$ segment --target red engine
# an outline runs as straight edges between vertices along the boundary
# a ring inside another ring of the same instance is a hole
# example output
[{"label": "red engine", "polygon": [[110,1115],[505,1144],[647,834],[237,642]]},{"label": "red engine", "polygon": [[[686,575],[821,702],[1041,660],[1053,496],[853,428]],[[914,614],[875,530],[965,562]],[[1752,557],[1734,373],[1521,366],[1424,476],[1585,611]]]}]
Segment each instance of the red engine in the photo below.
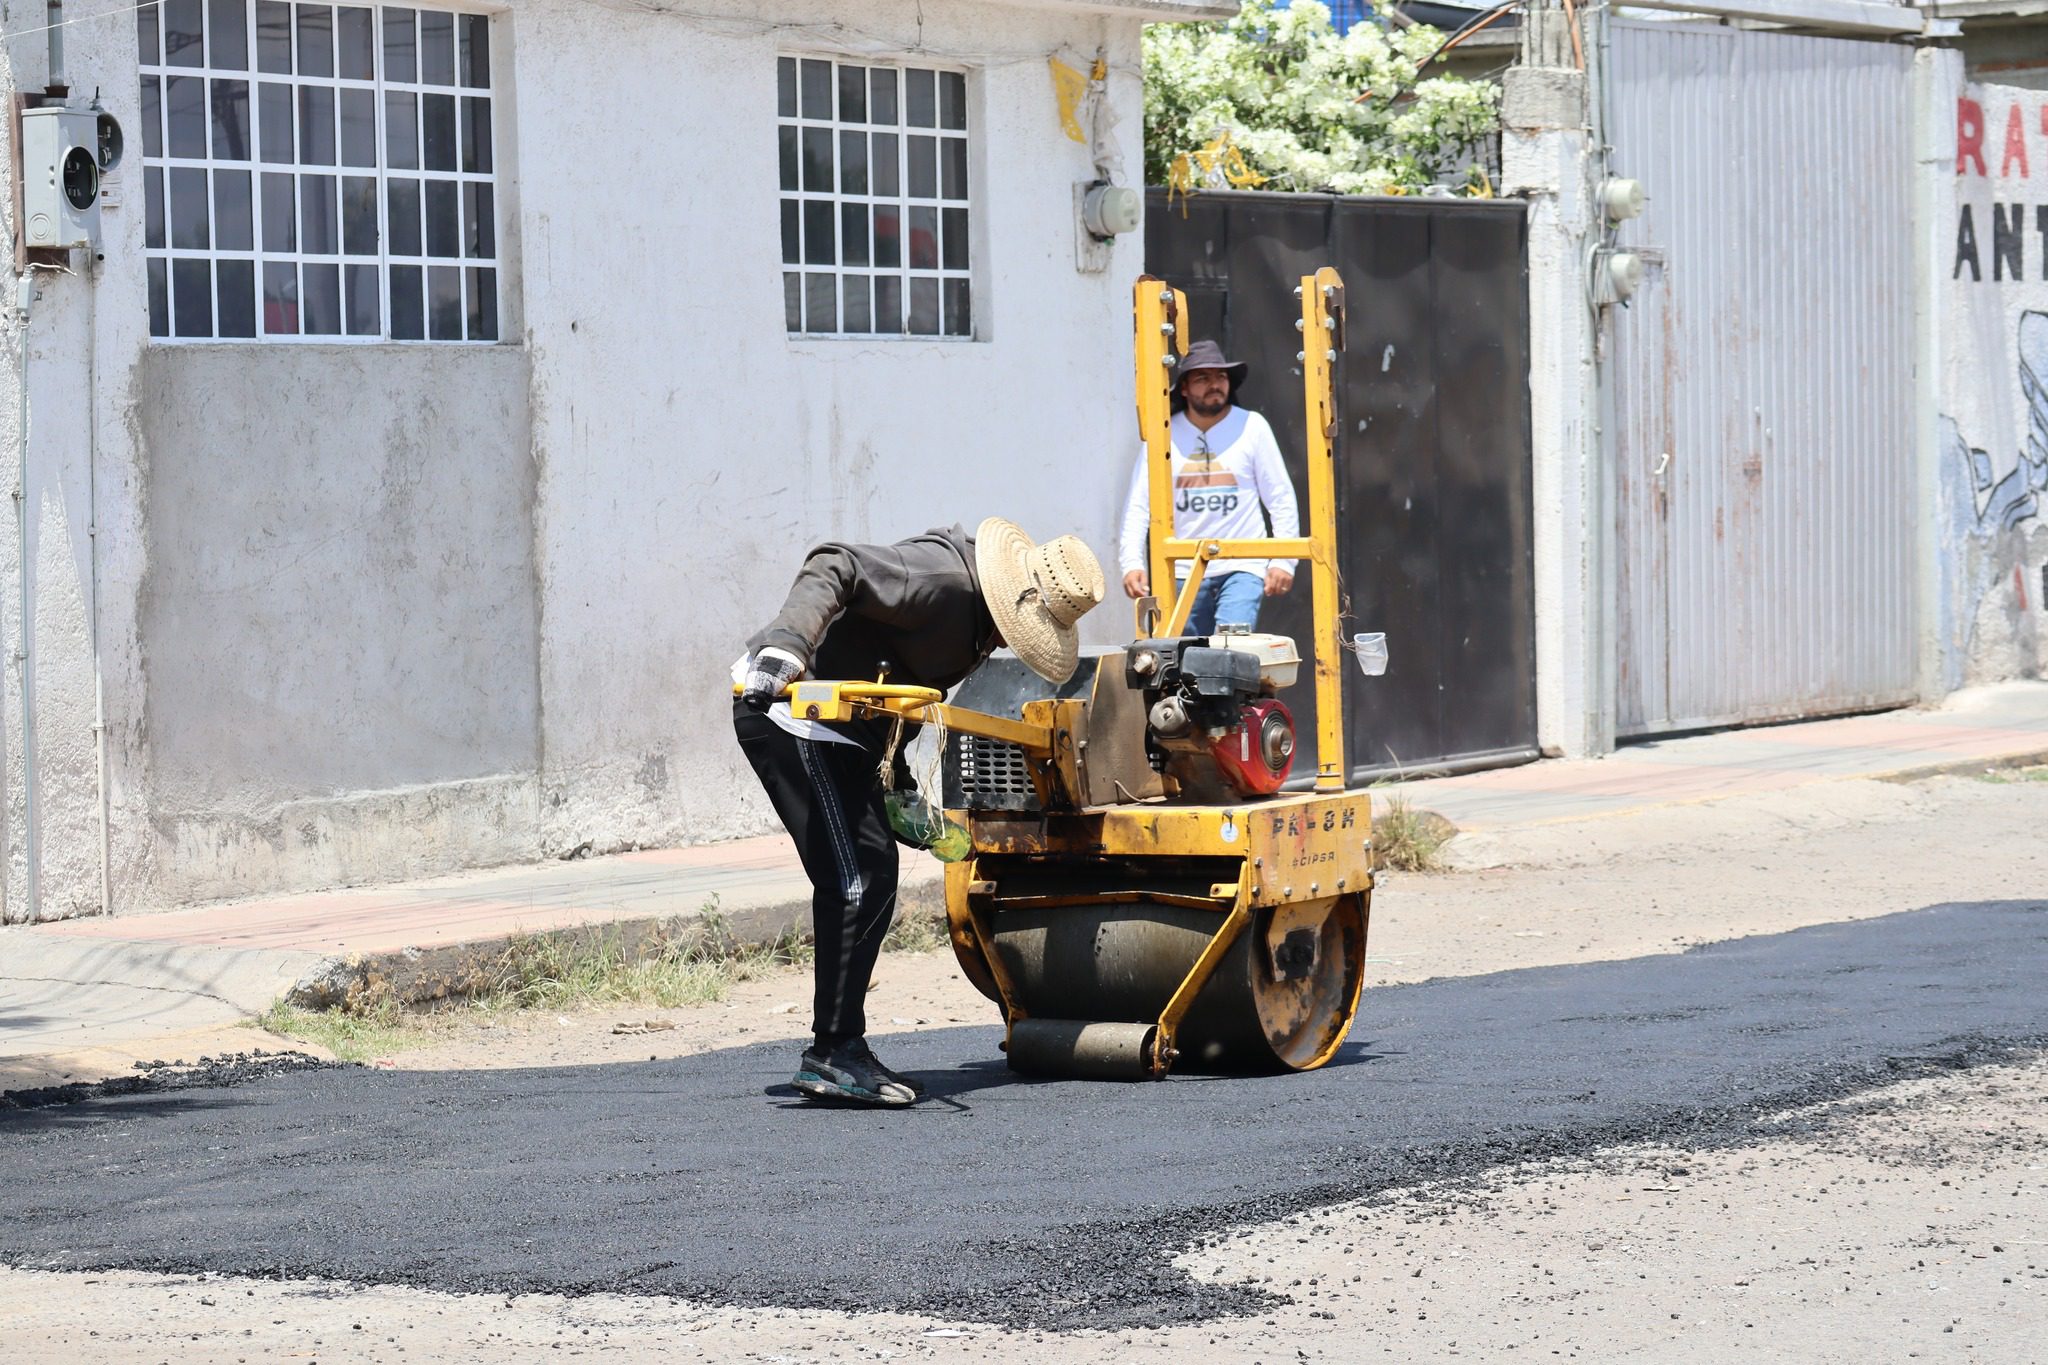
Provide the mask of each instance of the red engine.
[{"label": "red engine", "polygon": [[1271,795],[1280,789],[1290,769],[1295,742],[1295,726],[1289,709],[1278,700],[1268,698],[1249,702],[1241,708],[1239,724],[1211,743],[1210,752],[1225,783],[1240,795],[1248,797]]}]

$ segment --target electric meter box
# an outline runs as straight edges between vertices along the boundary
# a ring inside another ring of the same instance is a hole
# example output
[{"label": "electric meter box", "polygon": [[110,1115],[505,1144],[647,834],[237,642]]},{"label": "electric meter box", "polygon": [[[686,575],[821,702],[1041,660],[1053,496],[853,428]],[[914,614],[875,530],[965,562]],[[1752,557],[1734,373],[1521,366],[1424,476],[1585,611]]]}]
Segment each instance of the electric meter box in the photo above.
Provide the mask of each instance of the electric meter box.
[{"label": "electric meter box", "polygon": [[22,218],[25,245],[30,248],[64,249],[97,247],[100,235],[101,113],[55,105],[25,109],[20,112],[20,142],[22,158]]}]

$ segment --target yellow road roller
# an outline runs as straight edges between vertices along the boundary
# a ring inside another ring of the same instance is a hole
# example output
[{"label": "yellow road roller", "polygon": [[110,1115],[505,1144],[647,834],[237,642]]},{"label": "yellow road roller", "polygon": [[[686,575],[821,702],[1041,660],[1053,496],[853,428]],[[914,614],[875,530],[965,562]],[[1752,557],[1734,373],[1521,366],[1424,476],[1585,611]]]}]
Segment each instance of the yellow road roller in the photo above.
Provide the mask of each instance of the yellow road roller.
[{"label": "yellow road roller", "polygon": [[[1301,279],[1300,360],[1308,413],[1308,535],[1284,539],[1186,540],[1172,526],[1169,398],[1177,359],[1187,351],[1185,296],[1148,276],[1135,285],[1137,403],[1150,481],[1152,583],[1161,595],[1138,602],[1136,639],[1120,650],[1090,651],[1071,682],[1054,689],[994,659],[945,701],[933,690],[864,682],[798,681],[789,694],[794,714],[825,721],[881,712],[942,728],[947,818],[966,830],[972,850],[946,868],[949,935],[966,976],[1002,1010],[1009,1064],[1021,1073],[1108,1078],[1162,1078],[1171,1070],[1308,1070],[1328,1062],[1349,1032],[1362,986],[1372,882],[1371,797],[1346,790],[1338,671],[1342,657],[1334,537],[1334,362],[1343,342],[1343,285],[1332,268]],[[1233,558],[1306,558],[1311,564],[1316,761],[1313,791],[1285,792],[1297,738],[1281,693],[1296,682],[1301,663],[1292,639],[1249,633],[1183,636],[1196,589],[1211,561]],[[1176,591],[1174,565],[1190,561],[1189,577]]]}]

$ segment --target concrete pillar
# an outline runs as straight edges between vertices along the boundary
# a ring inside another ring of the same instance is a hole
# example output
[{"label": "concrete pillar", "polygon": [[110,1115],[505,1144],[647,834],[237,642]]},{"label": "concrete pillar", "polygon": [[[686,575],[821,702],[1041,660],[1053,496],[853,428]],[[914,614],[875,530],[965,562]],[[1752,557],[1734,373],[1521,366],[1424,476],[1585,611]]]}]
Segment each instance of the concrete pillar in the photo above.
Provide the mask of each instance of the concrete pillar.
[{"label": "concrete pillar", "polygon": [[1911,79],[1912,158],[1910,211],[1912,215],[1916,466],[1920,496],[1916,528],[1917,586],[1917,689],[1923,701],[1936,701],[1961,684],[1966,662],[1961,644],[1967,630],[1957,619],[1960,599],[1958,556],[1965,550],[1949,533],[1973,509],[1953,505],[1969,493],[1952,487],[1942,438],[1943,382],[1951,360],[1944,339],[1944,303],[1954,249],[1957,208],[1956,102],[1964,81],[1964,55],[1952,49],[1923,48],[1915,53]]},{"label": "concrete pillar", "polygon": [[[0,924],[95,914],[108,904],[99,748],[98,547],[101,437],[110,421],[99,324],[108,314],[97,292],[101,268],[87,251],[73,251],[60,268],[54,260],[26,277],[10,268],[0,308],[0,596],[0,879]],[[133,89],[133,22],[124,29],[110,23],[77,27],[65,64],[74,93]],[[0,99],[45,89],[47,38],[35,30],[0,47]],[[129,169],[118,183],[131,187],[132,219],[141,217],[140,135],[131,132]],[[12,118],[0,120],[0,166],[12,166]],[[0,222],[13,215],[13,189],[0,177]],[[103,213],[103,230],[120,225],[124,210]]]},{"label": "concrete pillar", "polygon": [[1506,71],[1503,82],[1502,189],[1529,201],[1530,385],[1533,476],[1538,739],[1545,755],[1575,757],[1605,752],[1613,747],[1614,714],[1611,539],[1611,502],[1600,451],[1596,318],[1586,299],[1586,252],[1597,233],[1590,187],[1598,157],[1589,72],[1578,70],[1578,50],[1593,57],[1593,44],[1573,45],[1564,11],[1553,1],[1535,0],[1527,11],[1521,63]]},{"label": "concrete pillar", "polygon": [[[0,287],[0,513],[0,654],[0,925],[29,919],[26,885],[25,818],[26,771],[21,741],[21,669],[25,659],[20,566],[23,519],[14,492],[21,488],[23,331],[17,306],[18,275],[10,267]],[[17,63],[11,50],[0,63],[0,99],[11,109],[17,89]],[[11,177],[13,119],[0,119],[0,163]],[[11,244],[15,231],[12,182],[0,198],[0,220]]]}]

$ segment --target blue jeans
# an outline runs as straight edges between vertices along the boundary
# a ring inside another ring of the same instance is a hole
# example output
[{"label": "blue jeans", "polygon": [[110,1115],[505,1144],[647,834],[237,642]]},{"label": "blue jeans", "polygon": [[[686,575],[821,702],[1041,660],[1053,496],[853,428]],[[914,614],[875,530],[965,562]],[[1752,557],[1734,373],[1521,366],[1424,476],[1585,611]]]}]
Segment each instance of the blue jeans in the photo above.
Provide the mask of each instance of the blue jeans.
[{"label": "blue jeans", "polygon": [[1248,630],[1255,629],[1264,593],[1264,580],[1260,575],[1241,571],[1220,575],[1205,575],[1197,590],[1185,633],[1192,636],[1210,636],[1221,626],[1239,626]]}]

